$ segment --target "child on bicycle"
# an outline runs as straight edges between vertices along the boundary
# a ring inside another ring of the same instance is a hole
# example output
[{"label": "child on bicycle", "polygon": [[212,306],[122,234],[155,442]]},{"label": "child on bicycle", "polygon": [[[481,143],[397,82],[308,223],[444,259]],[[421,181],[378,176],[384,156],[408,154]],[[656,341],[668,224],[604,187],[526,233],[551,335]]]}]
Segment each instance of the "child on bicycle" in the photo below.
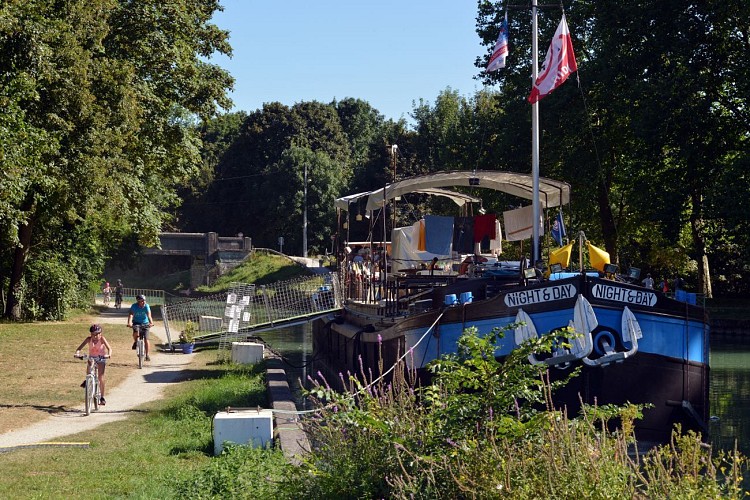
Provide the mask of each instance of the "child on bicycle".
[{"label": "child on bicycle", "polygon": [[[97,324],[93,324],[90,328],[90,336],[84,339],[84,341],[77,347],[75,355],[80,357],[80,351],[87,343],[89,346],[89,356],[94,357],[98,356],[105,357],[111,357],[112,350],[109,344],[102,334],[102,330],[101,326]],[[107,403],[104,398],[105,392],[105,378],[104,376],[106,364],[106,359],[95,360],[90,359],[88,360],[86,373],[88,373],[88,364],[95,362],[97,363],[97,368],[100,391],[100,399],[99,404],[103,406]],[[85,379],[81,386],[85,387]]]},{"label": "child on bicycle", "polygon": [[111,296],[111,290],[110,283],[106,282],[103,288],[103,293],[104,301],[105,305],[109,305],[110,300]]},{"label": "child on bicycle", "polygon": [[150,361],[149,353],[150,347],[149,338],[149,328],[153,325],[153,321],[150,306],[146,302],[144,295],[140,294],[135,298],[137,302],[131,305],[127,321],[127,326],[133,329],[133,338],[134,342],[131,349],[136,349],[139,332],[138,326],[146,326],[144,335],[145,353],[145,360]]}]

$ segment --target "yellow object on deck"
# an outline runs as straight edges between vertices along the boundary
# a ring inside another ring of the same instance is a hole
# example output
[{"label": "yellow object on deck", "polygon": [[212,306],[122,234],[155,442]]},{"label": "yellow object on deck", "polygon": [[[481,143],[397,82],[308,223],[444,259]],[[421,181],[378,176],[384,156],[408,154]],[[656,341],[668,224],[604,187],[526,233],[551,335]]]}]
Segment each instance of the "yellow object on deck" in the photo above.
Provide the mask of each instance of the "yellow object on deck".
[{"label": "yellow object on deck", "polygon": [[595,269],[604,272],[605,265],[610,263],[610,256],[608,252],[593,245],[589,241],[585,241],[588,249],[591,266]]},{"label": "yellow object on deck", "polygon": [[572,252],[573,244],[572,242],[556,250],[550,252],[549,265],[560,264],[564,269],[569,267],[569,263]]}]

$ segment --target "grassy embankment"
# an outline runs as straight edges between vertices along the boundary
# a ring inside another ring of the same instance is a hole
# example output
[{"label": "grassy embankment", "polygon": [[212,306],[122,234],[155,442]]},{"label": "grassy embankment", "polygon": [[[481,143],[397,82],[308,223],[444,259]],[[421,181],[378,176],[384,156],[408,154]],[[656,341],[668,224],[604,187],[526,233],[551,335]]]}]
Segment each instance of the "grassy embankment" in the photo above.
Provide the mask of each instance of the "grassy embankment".
[{"label": "grassy embankment", "polygon": [[[20,449],[2,454],[3,473],[0,477],[0,498],[98,498],[127,497],[150,498],[180,498],[191,485],[194,471],[207,469],[203,477],[211,478],[211,470],[221,470],[224,458],[212,459],[211,417],[225,406],[263,406],[267,405],[265,384],[261,367],[251,368],[215,364],[213,351],[194,355],[187,381],[170,386],[165,399],[142,406],[125,420],[101,426],[97,429],[55,440],[59,442],[90,442],[89,448],[52,447]],[[69,356],[81,340],[90,317],[79,316],[69,324],[0,324],[0,335],[4,348],[0,354],[0,369],[4,374],[4,382],[0,387],[0,431],[21,427],[56,412],[65,412],[81,403],[81,390],[78,386],[84,366]],[[280,452],[242,450],[263,465],[244,473],[274,474],[263,469],[283,466],[283,459]],[[109,383],[114,385],[128,374],[135,364],[113,363],[107,369]],[[117,350],[130,352],[127,337],[111,335]],[[28,363],[17,355],[29,352],[28,345],[34,346],[32,362]],[[52,425],[65,425],[63,420]],[[213,489],[204,484],[201,489]]]},{"label": "grassy embankment", "polygon": [[228,289],[232,282],[251,283],[260,285],[283,281],[297,277],[312,274],[307,268],[296,263],[287,258],[277,255],[261,252],[255,252],[242,264],[228,273],[222,276],[211,286],[198,287],[198,291],[209,292],[219,292]]}]

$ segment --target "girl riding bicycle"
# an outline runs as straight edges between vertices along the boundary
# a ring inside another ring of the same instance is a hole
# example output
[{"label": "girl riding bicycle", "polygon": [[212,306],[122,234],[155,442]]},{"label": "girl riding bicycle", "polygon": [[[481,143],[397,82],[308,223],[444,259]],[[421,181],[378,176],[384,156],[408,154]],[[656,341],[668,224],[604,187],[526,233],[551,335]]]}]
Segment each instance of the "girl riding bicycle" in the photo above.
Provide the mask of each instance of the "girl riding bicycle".
[{"label": "girl riding bicycle", "polygon": [[104,303],[105,305],[109,305],[111,296],[111,288],[109,282],[106,282],[103,288],[103,295]]},{"label": "girl riding bicycle", "polygon": [[[87,343],[89,346],[89,356],[94,357],[101,356],[102,358],[97,361],[89,359],[88,363],[97,362],[98,380],[101,394],[99,404],[103,406],[106,402],[104,397],[105,391],[105,380],[104,376],[106,364],[105,356],[111,357],[112,350],[109,344],[102,334],[102,330],[101,326],[97,324],[93,324],[90,328],[90,335],[77,347],[75,355],[80,356],[80,351]],[[85,387],[85,382],[80,387]],[[86,372],[88,374],[88,364]]]}]

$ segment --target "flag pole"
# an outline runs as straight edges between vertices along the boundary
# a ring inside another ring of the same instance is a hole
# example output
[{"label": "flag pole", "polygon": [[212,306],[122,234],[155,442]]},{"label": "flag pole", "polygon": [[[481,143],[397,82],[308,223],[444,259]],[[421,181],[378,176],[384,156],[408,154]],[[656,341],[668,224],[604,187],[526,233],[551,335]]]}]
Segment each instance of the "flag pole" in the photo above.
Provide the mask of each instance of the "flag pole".
[{"label": "flag pole", "polygon": [[[532,265],[536,265],[536,263],[539,259],[539,242],[540,238],[539,231],[540,207],[539,196],[539,101],[532,103],[532,176],[533,182],[532,213],[533,218],[532,223],[533,249],[532,253],[533,257]],[[538,11],[537,0],[532,0],[532,87],[536,82],[538,75],[538,34],[537,15]]]}]

